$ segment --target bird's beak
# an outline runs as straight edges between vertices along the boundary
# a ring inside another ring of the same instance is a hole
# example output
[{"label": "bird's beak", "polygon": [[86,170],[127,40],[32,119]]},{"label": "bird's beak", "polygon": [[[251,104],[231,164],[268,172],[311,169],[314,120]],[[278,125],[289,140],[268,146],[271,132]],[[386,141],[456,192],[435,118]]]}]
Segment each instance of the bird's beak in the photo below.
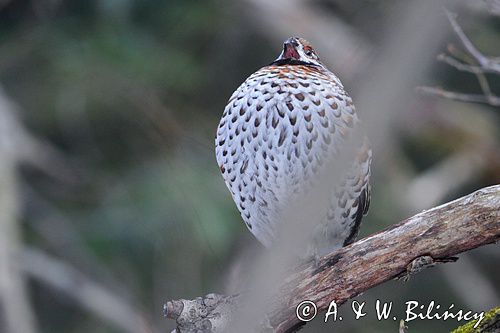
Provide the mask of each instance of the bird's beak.
[{"label": "bird's beak", "polygon": [[284,42],[283,49],[282,58],[285,59],[290,59],[299,60],[300,56],[296,49],[298,45],[298,44],[292,37]]}]

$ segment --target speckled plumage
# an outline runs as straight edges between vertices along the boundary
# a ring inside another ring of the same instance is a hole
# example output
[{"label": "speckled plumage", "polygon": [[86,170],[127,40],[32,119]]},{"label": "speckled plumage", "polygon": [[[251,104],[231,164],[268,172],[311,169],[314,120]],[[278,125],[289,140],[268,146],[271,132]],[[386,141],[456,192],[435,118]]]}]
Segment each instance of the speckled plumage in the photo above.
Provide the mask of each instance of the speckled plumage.
[{"label": "speckled plumage", "polygon": [[[346,137],[351,134],[358,120],[352,100],[345,91],[339,79],[322,65],[315,54],[309,58],[304,52],[309,54],[312,49],[308,43],[302,39],[293,38],[286,41],[284,51],[274,63],[260,69],[243,82],[230,98],[222,116],[216,135],[216,158],[226,184],[247,226],[260,242],[269,247],[274,241],[281,226],[280,217],[296,194],[306,191],[326,162],[333,161]],[[323,221],[318,221],[323,228],[320,236],[315,238],[316,253],[322,254],[352,242],[356,237],[362,217],[367,211],[370,199],[370,174],[371,150],[365,140],[343,181],[331,191],[331,205]]]}]

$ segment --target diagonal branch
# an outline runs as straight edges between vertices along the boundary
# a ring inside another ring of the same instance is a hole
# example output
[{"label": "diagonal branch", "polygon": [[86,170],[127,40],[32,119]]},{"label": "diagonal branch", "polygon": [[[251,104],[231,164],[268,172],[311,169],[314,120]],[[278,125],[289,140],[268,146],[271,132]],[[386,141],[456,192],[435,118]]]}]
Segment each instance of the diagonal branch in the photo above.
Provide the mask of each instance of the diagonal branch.
[{"label": "diagonal branch", "polygon": [[[479,190],[456,200],[420,213],[382,231],[330,254],[321,259],[317,266],[305,265],[295,272],[291,273],[281,288],[279,297],[275,296],[274,309],[270,311],[267,324],[276,332],[293,332],[306,323],[298,320],[295,314],[296,306],[304,300],[309,300],[316,304],[318,311],[325,311],[333,299],[338,305],[343,303],[365,291],[394,278],[406,277],[436,263],[456,260],[455,255],[500,240],[500,184]],[[179,300],[167,302],[165,308],[167,317],[177,320],[178,332],[193,332],[201,327],[207,332],[222,332],[221,326],[228,321],[238,302],[239,297],[226,297],[212,294],[195,300]]]}]

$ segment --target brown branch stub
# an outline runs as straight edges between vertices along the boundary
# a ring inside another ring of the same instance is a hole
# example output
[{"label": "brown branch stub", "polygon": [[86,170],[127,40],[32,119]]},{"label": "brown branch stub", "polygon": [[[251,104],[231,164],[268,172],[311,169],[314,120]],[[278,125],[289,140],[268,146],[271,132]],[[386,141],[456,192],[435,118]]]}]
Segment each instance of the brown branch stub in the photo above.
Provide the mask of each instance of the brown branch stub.
[{"label": "brown branch stub", "polygon": [[406,282],[410,279],[411,276],[416,274],[422,271],[427,268],[433,267],[439,263],[443,263],[454,262],[459,259],[456,257],[445,258],[439,259],[435,259],[428,255],[424,255],[415,259],[406,266],[406,270],[396,279],[401,279]]},{"label": "brown branch stub", "polygon": [[172,300],[164,304],[164,316],[167,318],[177,320],[181,314],[184,308],[184,305],[182,300]]},{"label": "brown branch stub", "polygon": [[[339,305],[367,290],[386,281],[413,273],[441,262],[454,261],[453,256],[465,251],[500,240],[500,184],[479,190],[456,200],[420,213],[369,237],[360,240],[322,258],[317,266],[308,265],[290,275],[280,291],[280,295],[276,297],[278,305],[268,313],[269,324],[273,327],[275,332],[293,332],[302,324],[295,315],[295,308],[301,301],[308,300],[316,304],[318,311],[325,311],[333,299]],[[200,318],[209,318],[214,313],[222,317],[218,324],[226,324],[237,303],[235,297],[230,295],[226,302],[224,296],[216,295],[214,299],[215,307],[211,304]],[[181,300],[184,305],[181,316],[186,316],[190,313],[195,315],[200,311],[196,308],[207,302],[199,298],[192,301]],[[180,332],[194,332],[189,326]],[[213,326],[208,332],[222,332]],[[226,306],[218,309],[218,303],[222,303]],[[196,316],[188,320],[192,322],[197,320]]]},{"label": "brown branch stub", "polygon": [[199,332],[222,332],[232,314],[237,306],[236,302],[238,295],[226,296],[212,293],[202,297],[198,297],[193,300],[185,300],[185,299],[169,301],[164,304],[164,316],[168,318],[176,320],[177,327],[174,332],[178,333]]}]

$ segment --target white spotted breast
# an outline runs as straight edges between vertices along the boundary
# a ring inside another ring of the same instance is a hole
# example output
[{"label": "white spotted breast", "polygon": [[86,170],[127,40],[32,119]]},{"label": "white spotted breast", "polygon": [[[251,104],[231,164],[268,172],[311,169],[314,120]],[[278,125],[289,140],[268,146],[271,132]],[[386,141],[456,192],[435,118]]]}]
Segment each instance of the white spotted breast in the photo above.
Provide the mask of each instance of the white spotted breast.
[{"label": "white spotted breast", "polygon": [[[323,164],[337,153],[339,147],[358,121],[352,101],[345,91],[339,79],[332,73],[318,66],[296,65],[272,65],[263,68],[253,74],[233,93],[225,109],[216,134],[216,158],[226,184],[247,226],[260,242],[269,247],[275,238],[280,224],[279,217],[294,195],[307,189]],[[353,234],[353,227],[361,210],[366,211],[369,200],[369,167],[371,160],[371,150],[366,146],[354,162],[355,166],[340,187],[332,190],[332,207],[337,207],[326,216],[324,223],[328,229],[326,243],[342,243]]]}]

